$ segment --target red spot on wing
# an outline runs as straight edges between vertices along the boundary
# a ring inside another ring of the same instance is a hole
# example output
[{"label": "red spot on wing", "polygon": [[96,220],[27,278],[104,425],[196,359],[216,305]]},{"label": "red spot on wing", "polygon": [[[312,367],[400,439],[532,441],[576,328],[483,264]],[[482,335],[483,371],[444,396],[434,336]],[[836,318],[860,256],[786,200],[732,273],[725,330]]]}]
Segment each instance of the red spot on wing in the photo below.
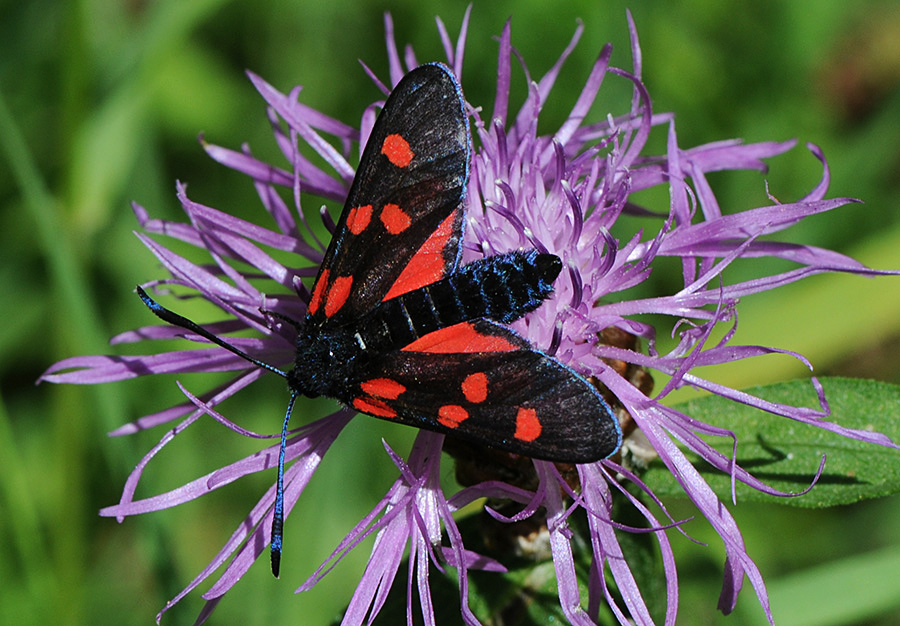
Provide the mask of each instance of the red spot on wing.
[{"label": "red spot on wing", "polygon": [[344,305],[349,295],[352,286],[353,280],[352,276],[340,276],[335,278],[327,292],[324,310],[326,317],[331,317]]},{"label": "red spot on wing", "polygon": [[389,203],[384,206],[380,216],[380,219],[388,232],[393,235],[399,234],[407,229],[411,223],[411,218],[399,205]]},{"label": "red spot on wing", "polygon": [[363,206],[351,208],[347,220],[346,225],[348,229],[352,234],[357,235],[364,231],[367,226],[369,225],[372,213],[372,205],[365,205]]},{"label": "red spot on wing", "polygon": [[396,399],[406,391],[406,387],[400,383],[391,379],[385,378],[378,378],[362,382],[360,385],[362,391],[369,395],[377,398]]},{"label": "red spot on wing", "polygon": [[469,417],[468,412],[462,407],[458,405],[443,405],[438,409],[439,422],[446,427],[451,428],[456,428],[465,420]]},{"label": "red spot on wing", "polygon": [[519,407],[516,417],[516,429],[514,435],[515,438],[526,442],[531,442],[535,440],[540,436],[542,429],[541,423],[537,416],[536,410],[532,408],[527,408]]},{"label": "red spot on wing", "polygon": [[402,168],[408,167],[414,155],[407,141],[400,134],[391,134],[386,137],[382,146],[381,151],[393,165]]},{"label": "red spot on wing", "polygon": [[397,412],[387,404],[379,400],[372,398],[366,398],[358,397],[353,400],[352,404],[354,408],[361,412],[383,418],[393,418],[397,416]]},{"label": "red spot on wing", "polygon": [[427,334],[404,347],[403,351],[412,352],[435,353],[461,353],[502,352],[518,350],[519,346],[512,343],[503,337],[482,334],[476,330],[471,322],[463,322]]},{"label": "red spot on wing", "polygon": [[314,286],[310,302],[308,306],[308,314],[315,314],[321,305],[322,301],[328,282],[329,274],[329,270],[325,268],[322,272]]},{"label": "red spot on wing", "polygon": [[482,403],[487,397],[487,376],[482,372],[478,372],[470,375],[465,378],[461,386],[464,396],[469,402],[476,403]]},{"label": "red spot on wing", "polygon": [[390,299],[442,279],[446,272],[448,264],[445,254],[446,247],[454,233],[454,226],[458,209],[452,212],[429,237],[413,256],[385,296],[384,301]]}]

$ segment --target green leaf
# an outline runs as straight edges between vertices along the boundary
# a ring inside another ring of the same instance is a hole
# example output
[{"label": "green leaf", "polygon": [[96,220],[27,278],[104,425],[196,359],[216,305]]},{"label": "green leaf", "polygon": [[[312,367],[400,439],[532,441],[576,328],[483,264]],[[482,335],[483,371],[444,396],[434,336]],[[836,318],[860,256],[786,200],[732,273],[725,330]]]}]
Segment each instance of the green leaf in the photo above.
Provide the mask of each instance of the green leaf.
[{"label": "green leaf", "polygon": [[769,582],[770,596],[774,613],[780,623],[796,626],[835,626],[862,622],[866,619],[895,614],[900,607],[900,597],[897,593],[896,574],[900,569],[900,549],[892,548],[850,557],[829,563]]},{"label": "green leaf", "polygon": [[[812,491],[802,496],[788,498],[769,496],[738,482],[736,490],[738,501],[773,502],[803,507],[818,508],[846,504],[900,492],[900,450],[859,441],[734,402],[718,396],[710,396],[675,407],[696,420],[731,429],[738,439],[737,460],[742,467],[767,484],[783,492],[798,493],[811,484],[822,457],[826,456],[825,469]],[[821,379],[831,410],[828,420],[843,427],[884,433],[894,441],[900,441],[900,386],[875,381],[839,378]],[[748,389],[749,393],[770,401],[799,406],[817,407],[816,397],[808,379]],[[669,471],[657,460],[651,464],[642,479],[660,496],[685,495]],[[721,499],[730,501],[730,477],[714,469],[689,452],[689,456]],[[724,454],[731,456],[732,439],[717,439],[709,442]]]}]

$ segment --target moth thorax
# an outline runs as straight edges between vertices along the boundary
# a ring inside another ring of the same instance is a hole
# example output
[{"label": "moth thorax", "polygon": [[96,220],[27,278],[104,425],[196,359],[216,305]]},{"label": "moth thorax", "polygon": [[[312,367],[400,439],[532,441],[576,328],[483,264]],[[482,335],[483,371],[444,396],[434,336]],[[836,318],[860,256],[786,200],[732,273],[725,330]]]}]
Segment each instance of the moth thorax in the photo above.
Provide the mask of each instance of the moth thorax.
[{"label": "moth thorax", "polygon": [[356,370],[365,359],[366,353],[350,329],[340,328],[329,329],[314,329],[300,334],[297,339],[295,360],[293,369],[288,372],[287,381],[292,390],[309,397],[325,396],[332,397],[342,397],[348,380],[354,380]]}]

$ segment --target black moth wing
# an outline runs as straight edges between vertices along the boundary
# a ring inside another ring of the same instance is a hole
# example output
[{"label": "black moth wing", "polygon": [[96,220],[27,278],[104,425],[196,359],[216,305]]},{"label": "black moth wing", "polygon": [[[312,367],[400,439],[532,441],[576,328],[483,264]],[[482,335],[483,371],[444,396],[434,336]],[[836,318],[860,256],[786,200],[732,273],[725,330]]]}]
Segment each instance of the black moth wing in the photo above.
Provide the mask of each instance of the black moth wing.
[{"label": "black moth wing", "polygon": [[[381,354],[371,365],[366,379],[355,392],[363,394],[350,404],[379,417],[432,431],[440,432],[526,456],[558,462],[583,463],[604,459],[616,451],[621,443],[621,430],[612,412],[597,390],[584,378],[557,360],[533,349],[528,342],[509,329],[490,320],[480,319],[470,324],[478,334],[502,339],[517,347],[513,350],[445,353],[420,352],[401,350]],[[473,375],[483,375],[487,380],[485,397],[473,400],[471,393],[467,394],[463,384]],[[539,421],[539,433],[536,437],[532,422],[522,425],[517,421],[521,410]],[[364,390],[377,392],[384,387],[389,397],[366,394]],[[467,416],[457,424],[446,417],[461,416],[460,408]],[[366,411],[365,406],[370,403],[376,411]],[[379,383],[368,387],[366,381]]]},{"label": "black moth wing", "polygon": [[[463,202],[469,174],[470,132],[462,92],[450,69],[441,64],[427,64],[410,71],[392,91],[374,125],[344,207],[313,288],[327,303],[330,286],[321,281],[333,282],[340,276],[353,281],[346,298],[335,311],[328,311],[326,306],[311,304],[309,314],[312,323],[347,323],[359,318],[382,301],[415,254],[447,218],[453,215],[449,236],[440,242],[441,272],[434,280],[441,278],[457,266],[459,253],[459,241],[462,235]],[[397,135],[408,145],[410,160],[405,163],[402,142],[399,153],[390,158],[385,152],[385,142],[397,141]],[[355,213],[362,206],[369,214]],[[359,229],[363,217],[368,225]],[[386,222],[397,232],[391,234]],[[393,213],[385,215],[387,205]],[[348,229],[348,220],[356,227]]]}]

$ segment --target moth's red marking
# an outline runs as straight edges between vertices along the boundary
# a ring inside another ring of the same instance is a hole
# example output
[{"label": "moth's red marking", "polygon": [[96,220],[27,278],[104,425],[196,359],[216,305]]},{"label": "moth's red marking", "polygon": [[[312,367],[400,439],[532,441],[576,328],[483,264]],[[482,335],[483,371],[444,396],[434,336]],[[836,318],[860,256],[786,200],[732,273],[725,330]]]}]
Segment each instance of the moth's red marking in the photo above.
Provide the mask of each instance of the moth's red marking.
[{"label": "moth's red marking", "polygon": [[402,351],[430,353],[468,353],[513,351],[520,348],[502,337],[486,335],[478,332],[471,322],[463,322],[427,334],[404,347]]},{"label": "moth's red marking", "polygon": [[437,281],[444,277],[447,266],[444,252],[449,241],[454,232],[453,226],[457,216],[458,209],[453,211],[427,239],[407,264],[384,298],[385,301]]},{"label": "moth's red marking", "polygon": [[397,412],[384,402],[373,398],[367,398],[357,397],[352,402],[353,407],[362,412],[384,418],[393,418],[397,416]]},{"label": "moth's red marking", "polygon": [[383,208],[380,217],[380,219],[388,232],[393,235],[401,233],[407,229],[411,223],[411,219],[407,213],[399,206],[395,204],[388,203]]},{"label": "moth's red marking", "polygon": [[449,428],[456,428],[465,420],[469,417],[468,412],[462,407],[458,405],[443,405],[438,409],[439,422],[443,425]]},{"label": "moth's red marking", "polygon": [[360,385],[362,391],[369,395],[377,398],[392,399],[397,399],[400,395],[406,391],[406,387],[400,383],[391,379],[385,378],[378,378],[362,382]]},{"label": "moth's red marking", "polygon": [[364,231],[367,226],[369,225],[372,213],[372,205],[365,205],[363,206],[351,208],[346,223],[348,229],[352,234],[357,235]]},{"label": "moth's red marking", "polygon": [[324,310],[326,317],[331,317],[344,305],[349,295],[352,286],[353,280],[352,276],[337,276],[334,280],[328,290],[325,299],[325,305]]},{"label": "moth's red marking", "polygon": [[329,274],[329,270],[325,268],[322,272],[317,282],[316,281],[308,308],[308,314],[315,314],[321,305],[322,300],[328,283]]},{"label": "moth's red marking", "polygon": [[461,386],[464,396],[469,402],[476,403],[482,403],[487,397],[487,376],[482,372],[478,372],[467,376],[463,381]]},{"label": "moth's red marking", "polygon": [[536,410],[532,408],[527,408],[519,407],[516,417],[516,430],[513,437],[522,441],[531,442],[535,440],[540,436],[542,429],[541,423],[537,416]]},{"label": "moth's red marking", "polygon": [[393,165],[402,168],[408,167],[414,155],[407,141],[400,134],[391,134],[386,137],[382,146],[381,151]]}]

